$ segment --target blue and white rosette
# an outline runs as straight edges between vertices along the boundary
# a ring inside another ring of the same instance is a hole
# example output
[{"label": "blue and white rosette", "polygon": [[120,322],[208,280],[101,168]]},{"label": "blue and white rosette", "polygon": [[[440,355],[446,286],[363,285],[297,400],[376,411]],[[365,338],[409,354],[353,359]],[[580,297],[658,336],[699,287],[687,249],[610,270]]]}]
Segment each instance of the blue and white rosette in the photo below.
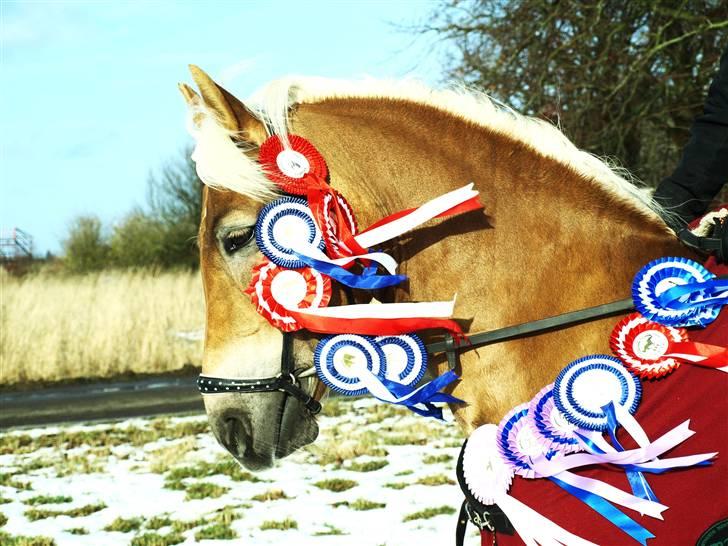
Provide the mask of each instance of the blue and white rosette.
[{"label": "blue and white rosette", "polygon": [[351,396],[369,393],[384,402],[406,406],[412,411],[421,415],[443,419],[442,409],[434,403],[462,403],[460,399],[439,391],[459,378],[452,370],[417,388],[412,388],[424,375],[427,365],[426,351],[420,339],[412,335],[371,337],[348,334],[343,334],[322,339],[317,346],[314,356],[314,364],[319,376],[326,385],[335,391]]},{"label": "blue and white rosette", "polygon": [[356,258],[372,260],[382,263],[392,274],[396,268],[396,262],[385,253],[373,253],[350,258],[338,259],[330,259],[325,253],[325,239],[305,198],[287,196],[278,199],[268,204],[260,211],[256,225],[256,242],[261,252],[271,261],[280,267],[287,269],[311,268],[330,277],[347,286],[363,289],[376,289],[396,285],[407,278],[402,275],[378,275],[376,266],[367,267],[362,274],[355,274],[342,267]]},{"label": "blue and white rosette", "polygon": [[323,251],[325,247],[322,234],[317,225],[307,202],[304,198],[292,197],[283,197],[266,204],[259,213],[256,225],[256,241],[260,250],[270,261],[283,268],[290,269],[302,268],[308,266],[299,255],[300,251],[307,248]]},{"label": "blue and white rosette", "polygon": [[632,294],[636,309],[647,319],[669,326],[705,326],[715,320],[719,313],[721,306],[728,303],[728,279],[719,279],[700,264],[692,260],[679,257],[668,257],[655,260],[644,266],[635,277],[632,288]]},{"label": "blue and white rosette", "polygon": [[[568,365],[561,371],[554,384],[554,402],[557,407],[571,423],[585,429],[602,432],[607,430],[615,448],[608,445],[599,434],[588,435],[587,447],[596,451],[624,451],[616,436],[616,429],[621,424],[642,449],[651,444],[645,432],[632,415],[638,407],[641,395],[641,384],[638,378],[630,373],[616,356],[597,354],[578,359]],[[641,471],[627,470],[627,476],[634,494],[640,498],[658,501]]]}]

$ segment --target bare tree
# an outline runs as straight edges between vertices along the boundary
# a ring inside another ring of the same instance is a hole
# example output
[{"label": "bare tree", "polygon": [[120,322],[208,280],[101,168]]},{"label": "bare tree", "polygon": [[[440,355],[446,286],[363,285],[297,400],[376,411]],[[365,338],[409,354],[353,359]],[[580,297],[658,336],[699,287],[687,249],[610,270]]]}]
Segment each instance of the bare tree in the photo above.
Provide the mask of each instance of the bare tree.
[{"label": "bare tree", "polygon": [[495,97],[518,110],[559,123],[568,136],[579,146],[599,155],[613,157],[653,186],[675,166],[681,149],[687,139],[691,121],[701,109],[709,82],[715,73],[728,30],[728,3],[722,0],[630,0],[581,1],[577,0],[449,0],[437,5],[428,22],[415,30],[434,33],[443,40],[447,75],[481,87]]}]

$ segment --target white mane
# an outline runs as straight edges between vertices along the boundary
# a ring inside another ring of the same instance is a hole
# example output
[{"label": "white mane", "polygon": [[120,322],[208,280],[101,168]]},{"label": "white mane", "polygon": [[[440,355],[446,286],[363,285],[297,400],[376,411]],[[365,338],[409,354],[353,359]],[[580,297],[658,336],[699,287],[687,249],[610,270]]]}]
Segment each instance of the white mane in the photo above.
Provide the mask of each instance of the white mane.
[{"label": "white mane", "polygon": [[528,145],[537,152],[568,166],[586,178],[594,180],[618,200],[629,204],[648,217],[665,217],[665,211],[651,197],[651,191],[635,185],[636,180],[626,171],[576,147],[565,135],[548,122],[520,114],[496,102],[484,93],[461,86],[435,91],[421,82],[410,80],[378,80],[374,79],[342,80],[314,77],[292,76],[274,81],[252,95],[245,103],[250,110],[287,144],[287,135],[290,127],[288,115],[294,105],[315,103],[334,98],[377,98],[405,100],[430,106],[505,135]]}]

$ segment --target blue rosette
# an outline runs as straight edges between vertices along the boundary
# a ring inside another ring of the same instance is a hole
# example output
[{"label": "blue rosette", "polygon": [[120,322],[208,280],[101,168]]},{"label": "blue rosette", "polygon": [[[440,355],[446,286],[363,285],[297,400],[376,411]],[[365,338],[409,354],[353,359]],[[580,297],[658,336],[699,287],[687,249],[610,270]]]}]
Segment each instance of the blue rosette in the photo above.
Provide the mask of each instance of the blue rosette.
[{"label": "blue rosette", "polygon": [[256,227],[256,241],[260,250],[270,261],[283,268],[290,269],[302,268],[307,266],[295,249],[311,247],[323,251],[325,247],[323,236],[305,199],[297,197],[282,197],[264,206],[258,216]]},{"label": "blue rosette", "polygon": [[609,416],[605,406],[611,404],[620,406],[631,414],[635,412],[639,404],[641,396],[641,382],[625,368],[619,359],[610,355],[597,354],[577,359],[565,367],[558,376],[554,384],[553,395],[555,405],[568,421],[574,425],[588,430],[607,431]]},{"label": "blue rosette", "polygon": [[679,257],[665,257],[653,261],[644,266],[635,276],[632,287],[632,294],[636,309],[647,319],[664,325],[678,327],[705,326],[716,319],[724,302],[714,296],[714,291],[721,288],[714,282],[715,276],[700,264],[692,260]]},{"label": "blue rosette", "polygon": [[405,386],[411,386],[417,384],[423,377],[427,369],[428,357],[424,343],[418,336],[410,334],[394,336],[379,336],[374,340],[386,355],[386,379],[396,382]]},{"label": "blue rosette", "polygon": [[529,424],[529,405],[525,403],[515,407],[501,420],[496,437],[498,448],[505,462],[512,467],[515,473],[526,478],[536,478],[536,473],[531,464],[532,458],[546,455],[547,457],[553,454],[533,432]]},{"label": "blue rosette", "polygon": [[362,367],[368,370],[376,376],[384,376],[386,372],[386,358],[384,353],[377,343],[370,337],[351,334],[341,334],[324,338],[317,345],[314,355],[314,364],[319,378],[333,391],[349,396],[355,396],[364,394],[368,392],[359,372]]}]

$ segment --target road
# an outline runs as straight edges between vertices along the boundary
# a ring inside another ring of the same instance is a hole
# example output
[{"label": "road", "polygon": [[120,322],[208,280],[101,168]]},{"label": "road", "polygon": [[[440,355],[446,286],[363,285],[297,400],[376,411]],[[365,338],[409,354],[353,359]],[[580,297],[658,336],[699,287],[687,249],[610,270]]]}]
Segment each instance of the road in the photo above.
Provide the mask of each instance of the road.
[{"label": "road", "polygon": [[203,404],[195,383],[195,376],[178,376],[174,377],[158,377],[149,379],[105,382],[57,387],[31,391],[0,393],[0,430],[19,427],[75,422],[121,419],[130,417],[189,412],[204,412]]}]

